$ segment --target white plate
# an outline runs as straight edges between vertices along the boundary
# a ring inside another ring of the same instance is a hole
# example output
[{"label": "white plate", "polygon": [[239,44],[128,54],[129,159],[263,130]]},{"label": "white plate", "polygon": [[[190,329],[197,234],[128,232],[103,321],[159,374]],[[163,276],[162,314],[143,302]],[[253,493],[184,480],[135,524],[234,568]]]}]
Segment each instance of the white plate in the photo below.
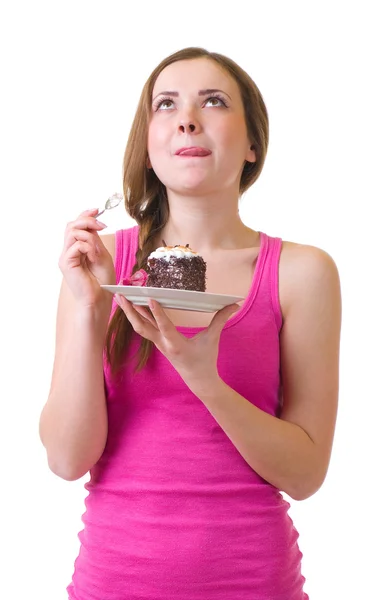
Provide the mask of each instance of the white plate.
[{"label": "white plate", "polygon": [[114,294],[117,293],[123,295],[130,301],[135,304],[148,306],[148,300],[153,299],[159,302],[163,307],[168,308],[205,312],[215,312],[230,304],[245,300],[241,297],[220,294],[163,288],[134,286],[114,285],[102,285],[101,287],[109,291]]}]

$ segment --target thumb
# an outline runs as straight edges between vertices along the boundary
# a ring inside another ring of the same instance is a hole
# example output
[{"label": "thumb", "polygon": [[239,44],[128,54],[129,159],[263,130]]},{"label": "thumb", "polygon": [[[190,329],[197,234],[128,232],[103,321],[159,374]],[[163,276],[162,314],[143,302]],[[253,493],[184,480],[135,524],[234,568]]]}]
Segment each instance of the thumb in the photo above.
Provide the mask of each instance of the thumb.
[{"label": "thumb", "polygon": [[222,330],[224,326],[230,317],[241,308],[238,304],[232,304],[225,307],[216,313],[211,322],[209,326],[207,331],[215,336],[219,337]]}]

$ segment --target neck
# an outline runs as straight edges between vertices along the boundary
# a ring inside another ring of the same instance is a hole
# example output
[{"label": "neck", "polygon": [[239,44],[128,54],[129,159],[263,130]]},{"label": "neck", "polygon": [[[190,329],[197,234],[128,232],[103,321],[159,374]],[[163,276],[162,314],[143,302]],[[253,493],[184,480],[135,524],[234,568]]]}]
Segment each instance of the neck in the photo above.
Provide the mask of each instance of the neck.
[{"label": "neck", "polygon": [[168,199],[170,211],[169,219],[156,241],[158,246],[163,245],[162,239],[166,242],[168,246],[189,244],[191,249],[206,255],[219,250],[249,247],[255,245],[255,232],[247,227],[241,220],[238,208],[238,197],[225,197],[225,193],[221,193],[220,197],[216,196],[202,197],[181,196],[168,191]]}]

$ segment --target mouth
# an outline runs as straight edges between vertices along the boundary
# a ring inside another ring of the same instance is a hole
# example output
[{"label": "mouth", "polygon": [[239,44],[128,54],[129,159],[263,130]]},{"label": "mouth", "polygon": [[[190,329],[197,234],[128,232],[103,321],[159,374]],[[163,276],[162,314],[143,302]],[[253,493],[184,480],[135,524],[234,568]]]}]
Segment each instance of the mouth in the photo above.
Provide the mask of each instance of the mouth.
[{"label": "mouth", "polygon": [[178,156],[193,157],[205,157],[210,155],[213,153],[208,149],[200,147],[184,147],[177,150],[175,154]]}]

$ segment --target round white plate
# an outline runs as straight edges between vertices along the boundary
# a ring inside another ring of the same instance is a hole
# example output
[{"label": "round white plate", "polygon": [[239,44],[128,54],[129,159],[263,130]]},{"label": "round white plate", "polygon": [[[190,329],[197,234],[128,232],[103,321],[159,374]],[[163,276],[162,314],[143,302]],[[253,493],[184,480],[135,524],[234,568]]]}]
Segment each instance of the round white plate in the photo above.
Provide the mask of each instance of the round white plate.
[{"label": "round white plate", "polygon": [[153,299],[159,302],[163,307],[168,308],[187,310],[203,312],[215,312],[230,304],[245,300],[241,297],[220,294],[163,288],[134,286],[114,285],[101,285],[102,288],[114,294],[117,293],[124,296],[130,301],[135,304],[148,306],[148,300]]}]

